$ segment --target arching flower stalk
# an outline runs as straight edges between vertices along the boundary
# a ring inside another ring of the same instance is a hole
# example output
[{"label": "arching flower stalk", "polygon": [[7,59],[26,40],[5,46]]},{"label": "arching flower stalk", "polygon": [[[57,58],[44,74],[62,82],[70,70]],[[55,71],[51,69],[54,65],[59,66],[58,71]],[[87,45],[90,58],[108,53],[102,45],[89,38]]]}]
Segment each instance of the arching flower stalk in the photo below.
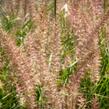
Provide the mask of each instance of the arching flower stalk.
[{"label": "arching flower stalk", "polygon": [[[76,55],[77,56],[79,61],[77,65],[78,65],[77,69],[76,74],[71,77],[71,83],[72,85],[68,86],[71,88],[71,92],[75,93],[74,94],[78,92],[79,84],[81,80],[81,79],[87,70],[90,70],[91,72],[92,77],[93,81],[95,81],[99,80],[99,73],[98,75],[99,69],[99,56],[98,39],[98,32],[100,28],[101,27],[106,23],[108,19],[109,13],[103,16],[103,12],[101,3],[100,4],[98,3],[97,2],[101,2],[100,1],[96,1],[96,3],[96,5],[93,5],[92,2],[90,3],[93,8],[94,9],[88,10],[88,12],[89,13],[85,12],[87,9],[87,5],[88,1],[84,1],[82,4],[82,1],[79,9],[77,4],[76,7],[77,8],[73,8],[71,14],[71,19],[72,25],[74,29],[74,31],[77,37]],[[89,14],[90,14],[90,12],[93,15],[94,11],[96,14],[95,16],[94,14],[94,18],[91,18]],[[95,22],[97,16],[99,19],[98,18],[95,24]],[[73,102],[76,98],[77,94],[73,100]],[[81,7],[84,5],[85,5],[84,7],[84,8]],[[72,88],[70,87],[73,86]],[[85,4],[87,4],[86,6]],[[101,5],[101,9],[100,7]],[[83,10],[84,9],[84,12]]]},{"label": "arching flower stalk", "polygon": [[[39,19],[37,23],[39,25],[32,34],[30,33],[26,39],[24,43],[24,49],[25,49],[27,54],[31,61],[31,65],[36,67],[30,67],[34,69],[35,74],[34,72],[33,76],[34,74],[34,80],[36,80],[36,84],[39,83],[44,87],[46,95],[48,99],[48,102],[51,106],[56,108],[57,109],[61,108],[61,97],[60,97],[58,92],[57,89],[56,81],[59,69],[59,64],[57,65],[58,62],[59,62],[60,58],[60,57],[56,55],[54,55],[58,53],[57,49],[60,49],[57,43],[61,41],[55,38],[57,37],[55,32],[56,28],[54,22],[54,20],[51,22],[48,21],[46,14],[46,4],[44,8],[43,6],[41,13],[37,13],[39,14]],[[46,52],[48,48],[48,52],[50,49],[50,54],[51,52],[53,56],[51,62],[51,67],[49,67],[48,57],[49,57],[47,53]],[[52,24],[52,28],[48,27],[47,24]],[[46,49],[46,47],[49,42],[51,44]],[[48,29],[52,29],[52,31],[49,31],[50,30]],[[48,32],[52,33],[50,34],[48,34]],[[53,68],[52,72],[50,69],[52,69]],[[57,61],[57,56],[58,58],[58,60]],[[50,35],[52,36],[47,36]],[[50,39],[47,38],[49,37]],[[59,35],[58,37],[60,37]],[[56,57],[56,61],[55,59]],[[57,67],[54,67],[55,66]]]},{"label": "arching flower stalk", "polygon": [[[32,80],[33,76],[32,78],[33,75],[31,75],[31,69],[29,65],[30,65],[28,59],[19,49],[20,48],[17,48],[15,43],[13,39],[8,36],[7,33],[5,33],[1,28],[0,31],[0,42],[2,43],[3,47],[9,55],[10,60],[11,58],[12,66],[16,67],[15,68],[15,70],[17,74],[16,74],[18,79],[18,83],[19,87],[21,87],[23,95],[24,94],[26,102],[26,105],[28,109],[34,109],[35,105],[36,105],[35,102],[35,97],[34,84],[35,86],[33,79]],[[27,100],[29,99],[30,101]]]}]

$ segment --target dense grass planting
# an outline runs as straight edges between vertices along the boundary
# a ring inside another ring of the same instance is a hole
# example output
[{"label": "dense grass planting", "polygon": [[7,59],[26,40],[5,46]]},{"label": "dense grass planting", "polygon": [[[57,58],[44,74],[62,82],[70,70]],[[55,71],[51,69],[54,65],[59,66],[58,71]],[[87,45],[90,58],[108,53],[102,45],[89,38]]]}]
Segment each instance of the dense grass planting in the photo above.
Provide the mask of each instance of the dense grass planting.
[{"label": "dense grass planting", "polygon": [[109,4],[108,0],[83,0],[79,1],[71,0],[33,0],[11,0],[13,1],[5,0],[1,0],[0,3],[0,109],[109,109],[109,22]]}]

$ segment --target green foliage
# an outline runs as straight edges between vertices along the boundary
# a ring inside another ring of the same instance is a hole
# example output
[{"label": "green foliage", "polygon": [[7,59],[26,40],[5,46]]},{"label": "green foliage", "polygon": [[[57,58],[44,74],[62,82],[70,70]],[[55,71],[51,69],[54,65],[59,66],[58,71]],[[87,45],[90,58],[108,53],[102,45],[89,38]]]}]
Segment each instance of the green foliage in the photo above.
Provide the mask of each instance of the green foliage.
[{"label": "green foliage", "polygon": [[64,12],[62,11],[59,15],[59,22],[61,30],[61,42],[62,46],[61,59],[63,63],[66,56],[67,58],[67,56],[71,57],[71,60],[75,60],[75,43],[76,39],[75,41],[75,36],[71,27],[70,26],[69,22],[68,21],[64,16]]},{"label": "green foliage", "polygon": [[104,12],[108,12],[106,11],[109,10],[109,1],[108,0],[104,0],[104,4],[102,5],[104,5],[103,9],[104,7]]},{"label": "green foliage", "polygon": [[80,92],[82,92],[83,93],[85,98],[86,98],[87,102],[86,105],[88,109],[91,109],[91,101],[93,97],[94,91],[93,92],[94,87],[94,83],[92,81],[90,77],[90,73],[86,73],[84,77],[81,81],[80,86]]},{"label": "green foliage", "polygon": [[8,84],[6,85],[5,83],[4,89],[0,89],[0,109],[21,109],[21,106],[19,104],[17,96],[16,98],[16,93],[15,89],[13,85],[8,85],[13,83],[10,82],[10,84],[8,79]]},{"label": "green foliage", "polygon": [[100,108],[101,109],[108,109],[109,107],[108,103],[109,99],[109,79],[108,75],[109,69],[109,52],[106,40],[106,28],[104,27],[102,27],[100,31],[99,38],[100,55],[101,57],[100,72],[100,79],[96,84],[92,83],[89,75],[85,75],[85,76],[82,80],[80,86],[80,92],[81,90],[87,100],[88,104],[90,107],[91,109],[91,104],[90,104],[93,97],[96,96],[99,98]]},{"label": "green foliage", "polygon": [[99,45],[101,53],[100,52],[101,56],[101,63],[100,72],[101,76],[102,76],[108,73],[109,69],[109,49],[107,45],[106,38],[106,28],[104,27],[102,27],[100,31],[100,36],[99,34],[100,38]]},{"label": "green foliage", "polygon": [[10,15],[4,15],[0,18],[1,22],[0,23],[1,23],[1,27],[7,32],[12,32],[13,28],[15,31],[13,31],[17,34],[15,34],[16,36],[16,44],[19,46],[22,44],[27,34],[28,33],[29,33],[33,25],[33,23],[31,19],[26,20],[23,24],[21,27],[21,25],[17,25],[17,22],[18,18],[16,16],[12,14],[13,15],[8,16]]},{"label": "green foliage", "polygon": [[61,63],[64,64],[66,60],[65,59],[66,57],[70,57],[71,61],[71,63],[68,63],[68,66],[63,66],[66,68],[62,68],[59,74],[59,79],[58,77],[57,83],[59,86],[66,85],[68,82],[70,75],[74,73],[76,69],[77,60],[75,58],[75,37],[73,32],[71,28],[70,27],[68,20],[64,17],[64,12],[62,12],[64,11],[60,12],[59,17],[59,22],[61,29],[61,42],[62,46],[61,57]]},{"label": "green foliage", "polygon": [[59,77],[57,81],[58,86],[62,86],[67,84],[69,80],[70,75],[73,74],[76,68],[77,60],[75,61],[70,65],[66,68],[62,69],[59,74]]},{"label": "green foliage", "polygon": [[25,38],[25,37],[30,30],[31,30],[33,23],[30,18],[29,20],[25,21],[22,27],[17,30],[16,35],[16,42],[19,47],[23,42]]},{"label": "green foliage", "polygon": [[106,33],[106,28],[104,27],[102,27],[100,31],[99,38],[100,36],[99,47],[100,45],[101,57],[101,62],[100,73],[101,77],[98,83],[97,84],[96,89],[95,87],[96,91],[95,89],[97,95],[98,95],[100,103],[100,108],[103,109],[108,109],[109,107],[108,103],[109,99],[109,80],[108,76],[109,72],[108,74],[109,70],[109,53],[108,42],[106,40],[106,36],[107,38]]},{"label": "green foliage", "polygon": [[47,11],[49,15],[49,16],[51,19],[55,17],[56,19],[56,0],[49,0],[48,2]]},{"label": "green foliage", "polygon": [[102,77],[96,86],[95,90],[96,94],[95,94],[99,99],[100,105],[100,109],[108,109],[109,107],[109,102],[108,104],[109,100],[109,78],[107,75],[106,77]]},{"label": "green foliage", "polygon": [[36,101],[40,109],[44,109],[45,103],[46,103],[46,99],[44,95],[43,87],[40,85],[36,85]]},{"label": "green foliage", "polygon": [[1,25],[4,30],[8,32],[12,32],[11,31],[14,27],[16,23],[17,17],[13,15],[7,16],[9,15],[5,16],[2,16],[1,21]]}]

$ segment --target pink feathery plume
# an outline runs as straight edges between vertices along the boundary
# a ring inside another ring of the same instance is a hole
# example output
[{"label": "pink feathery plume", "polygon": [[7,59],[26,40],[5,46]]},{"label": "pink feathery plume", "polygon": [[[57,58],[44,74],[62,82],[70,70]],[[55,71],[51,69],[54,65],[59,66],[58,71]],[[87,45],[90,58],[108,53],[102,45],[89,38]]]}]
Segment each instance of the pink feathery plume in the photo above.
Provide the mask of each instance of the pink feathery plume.
[{"label": "pink feathery plume", "polygon": [[[77,41],[76,50],[76,55],[79,61],[78,64],[76,74],[71,76],[71,82],[69,87],[71,88],[71,92],[75,93],[73,94],[77,93],[78,91],[79,86],[81,78],[85,76],[84,75],[86,71],[90,71],[94,81],[97,81],[98,79],[99,63],[99,56],[98,39],[98,32],[100,28],[100,27],[104,25],[108,19],[109,15],[109,11],[106,15],[103,15],[102,2],[98,0],[98,1],[96,0],[96,4],[95,1],[89,1],[85,0],[73,6],[71,13],[71,23],[75,33]],[[75,96],[75,97],[73,96],[74,99],[73,100],[75,101],[77,94]],[[94,14],[94,18],[92,17]],[[98,74],[97,75],[97,76],[94,75]],[[74,87],[71,87],[72,86]]]},{"label": "pink feathery plume", "polygon": [[22,89],[22,91],[25,97],[26,103],[27,108],[30,109],[34,109],[35,105],[36,106],[35,101],[35,97],[34,84],[35,86],[33,79],[32,80],[33,76],[33,74],[32,76],[30,65],[27,57],[22,53],[20,49],[16,47],[16,44],[14,40],[5,32],[1,29],[0,30],[0,41],[2,44],[4,49],[5,49],[8,54],[11,61],[12,65],[15,70],[15,72],[18,74],[16,74],[19,81],[18,82],[19,87],[21,87],[18,89]]}]

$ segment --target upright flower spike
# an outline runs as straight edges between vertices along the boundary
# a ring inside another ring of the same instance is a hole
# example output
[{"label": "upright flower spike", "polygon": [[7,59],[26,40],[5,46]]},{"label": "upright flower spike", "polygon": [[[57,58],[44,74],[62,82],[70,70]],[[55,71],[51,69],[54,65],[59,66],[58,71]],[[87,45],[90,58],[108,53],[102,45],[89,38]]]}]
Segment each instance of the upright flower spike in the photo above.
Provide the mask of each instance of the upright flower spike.
[{"label": "upright flower spike", "polygon": [[51,48],[50,46],[51,50],[52,57],[51,66],[52,72],[57,73],[58,74],[60,70],[60,60],[61,46],[61,42],[59,30],[57,23],[54,21],[52,31],[51,44]]},{"label": "upright flower spike", "polygon": [[[61,97],[60,97],[58,92],[57,89],[56,81],[58,73],[59,73],[60,67],[60,37],[59,32],[57,27],[56,22],[53,18],[53,20],[49,22],[49,20],[46,14],[47,14],[46,10],[47,6],[44,2],[41,9],[41,10],[38,14],[39,18],[37,24],[39,25],[35,31],[35,32],[30,35],[29,33],[29,35],[25,41],[25,46],[27,54],[29,54],[29,55],[31,62],[35,64],[36,66],[36,74],[34,75],[38,75],[35,77],[38,78],[41,83],[46,90],[48,98],[48,102],[54,107],[57,109],[60,109],[61,107]],[[51,65],[50,67],[47,61],[48,61],[48,57],[46,53],[46,49],[47,49],[49,49],[53,57],[51,57]],[[50,42],[50,45],[46,48],[46,47],[49,42]],[[49,28],[47,24],[52,25],[52,27],[50,26]],[[51,39],[47,43],[48,39],[47,38]],[[50,31],[48,30],[51,29],[53,30],[51,31]],[[49,34],[48,35],[48,31],[51,33]]]},{"label": "upright flower spike", "polygon": [[[72,89],[73,93],[77,93],[77,90],[79,86],[79,84],[77,86],[77,84],[75,85],[76,82],[78,83],[85,73],[85,72],[90,71],[94,82],[98,80],[99,64],[99,56],[98,39],[98,33],[95,34],[91,34],[91,33],[95,30],[92,30],[99,24],[101,19],[101,15],[103,15],[102,2],[98,0],[99,1],[94,2],[94,1],[83,0],[85,1],[80,1],[80,2],[75,4],[72,8],[71,15],[71,21],[74,31],[75,34],[77,38],[76,53],[76,55],[79,61],[77,65],[78,65],[77,68],[78,70],[79,66],[82,66],[80,71],[77,70],[77,74],[78,76],[81,75],[80,78],[73,77],[76,79],[73,80],[73,89]],[[94,50],[93,54],[91,54],[89,53]],[[88,58],[86,57],[90,54],[90,57]],[[74,90],[73,91],[74,87],[78,87]],[[82,61],[84,66],[81,65]],[[89,39],[91,38],[92,40]],[[85,44],[87,43],[88,45]],[[85,66],[84,64],[85,61]],[[89,45],[90,43],[90,47]],[[89,60],[90,58],[90,62]],[[76,80],[75,82],[74,80]]]},{"label": "upright flower spike", "polygon": [[34,75],[34,79],[37,85],[38,82],[42,84],[44,89],[45,89],[46,94],[45,97],[46,95],[48,99],[48,103],[54,107],[54,105],[56,109],[60,109],[61,101],[61,100],[58,93],[56,83],[56,74],[51,72],[50,72],[47,61],[47,58],[45,54],[42,49],[43,49],[43,44],[41,42],[43,41],[40,38],[41,35],[43,38],[43,34],[41,34],[40,30],[38,31],[37,29],[36,32],[29,36],[26,41],[25,44],[25,49],[30,58],[32,67],[34,63],[35,67],[36,66],[34,70],[36,72],[32,75]]},{"label": "upright flower spike", "polygon": [[18,82],[19,86],[20,86],[25,97],[27,109],[34,109],[36,105],[35,102],[35,96],[34,85],[34,81],[31,79],[33,78],[31,74],[31,69],[29,65],[30,65],[28,59],[19,49],[20,48],[17,48],[15,43],[13,39],[8,36],[7,33],[5,33],[1,28],[0,31],[0,43],[2,43],[3,47],[9,55],[10,58],[13,66],[15,67],[15,70],[17,74],[16,74],[19,81]]},{"label": "upright flower spike", "polygon": [[[86,7],[85,6],[91,5],[97,9],[101,11],[98,11],[100,12],[100,16],[98,12],[98,15],[96,15],[96,17],[101,18],[102,10],[102,5],[100,9],[98,8],[97,7],[97,6],[100,7],[100,5],[94,6],[91,2],[89,5],[89,2],[87,0],[82,3],[81,1],[81,5],[79,9],[75,10],[72,11],[72,17],[71,17],[74,30],[76,34],[77,38],[76,54],[79,61],[82,61],[80,62],[84,61],[84,59],[91,50],[92,52],[92,47],[95,50],[96,56],[92,61],[93,62],[88,62],[86,67],[85,68],[87,67],[87,70],[91,70],[91,73],[95,74],[94,71],[95,69],[95,73],[97,71],[98,73],[99,69],[99,54],[97,56],[97,53],[99,53],[98,45],[98,37],[97,37],[98,35],[93,36],[93,39],[91,43],[94,43],[89,47],[90,46],[85,46],[84,43],[87,43],[88,39],[90,39],[91,36],[88,35],[93,31],[93,29],[96,25],[94,21],[93,23],[93,18],[90,17],[93,11],[92,9],[89,9]],[[96,67],[96,71],[95,68],[91,67],[94,65],[98,65]],[[93,64],[93,63],[97,63],[98,64]],[[96,12],[96,10],[94,10],[95,12]]]},{"label": "upright flower spike", "polygon": [[[86,56],[84,59],[84,61],[80,61],[80,65],[79,63],[78,68],[75,75],[72,75],[71,80],[71,84],[75,87],[79,87],[79,83],[84,74],[85,70],[84,68],[86,68],[87,64],[87,62],[91,62],[92,58],[93,60],[96,55],[94,55],[96,52],[96,50],[92,48],[91,49],[93,42],[93,37],[90,37],[93,35],[94,36],[98,35],[98,32],[103,25],[108,21],[109,17],[109,10],[107,13],[102,16],[104,17],[101,17],[99,22],[97,23],[95,27],[92,31],[88,36],[89,36],[89,40],[88,38],[87,42],[84,42],[84,47],[88,48],[89,49],[90,47],[91,50]],[[72,88],[72,91],[75,91],[73,89],[75,88]],[[77,86],[74,86],[75,85]]]},{"label": "upright flower spike", "polygon": [[[36,17],[37,13],[36,8],[36,1],[34,0],[27,0],[28,2],[28,7],[27,7],[29,10],[29,12],[28,12],[33,20],[34,21],[36,22]],[[25,2],[25,4],[26,4],[26,3]]]},{"label": "upright flower spike", "polygon": [[[93,49],[95,49],[95,54],[93,55],[95,55],[91,63],[92,71],[91,69],[92,75],[91,73],[92,77],[92,81],[96,81],[95,82],[99,80],[99,75],[100,77],[99,73],[100,61],[99,63],[100,59],[100,53],[98,44],[99,40],[99,32],[95,35],[95,39],[93,39],[93,43],[94,41],[93,46],[94,44]],[[91,0],[93,1],[90,0],[90,2],[93,18],[92,16],[93,24],[92,22],[94,28],[99,22],[100,22],[101,18],[104,13],[103,12],[103,1],[101,0],[102,1],[98,0],[95,0],[97,1]]]}]

